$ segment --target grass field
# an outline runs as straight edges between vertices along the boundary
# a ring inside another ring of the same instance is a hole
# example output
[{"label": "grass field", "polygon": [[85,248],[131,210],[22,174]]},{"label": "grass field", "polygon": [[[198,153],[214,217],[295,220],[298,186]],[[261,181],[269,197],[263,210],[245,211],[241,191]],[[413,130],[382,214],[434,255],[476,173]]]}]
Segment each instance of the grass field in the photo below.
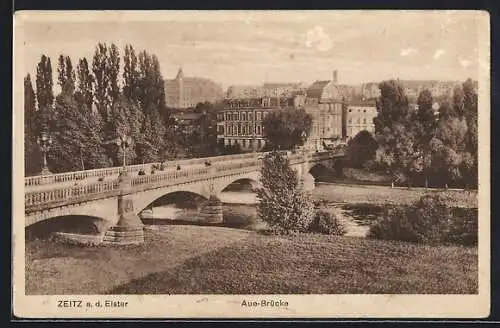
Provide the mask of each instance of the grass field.
[{"label": "grass field", "polygon": [[426,191],[424,188],[414,188],[410,189],[404,188],[393,188],[382,186],[354,185],[333,184],[325,183],[318,183],[312,192],[315,199],[322,199],[331,202],[344,203],[342,202],[353,203],[389,204],[400,205],[408,205],[416,201],[422,196],[426,194],[440,194],[451,207],[459,207],[478,208],[477,192],[471,191],[463,191],[430,189]]},{"label": "grass field", "polygon": [[338,237],[319,235],[303,235],[284,237],[263,235],[256,232],[220,227],[179,226],[160,226],[157,231],[146,231],[146,241],[144,245],[118,248],[108,247],[89,248],[59,244],[41,240],[28,242],[26,248],[26,294],[90,294],[113,293],[163,294],[192,293],[241,293],[248,294],[283,293],[403,293],[477,293],[477,248],[467,247],[423,246],[400,242],[382,241],[351,237]]}]

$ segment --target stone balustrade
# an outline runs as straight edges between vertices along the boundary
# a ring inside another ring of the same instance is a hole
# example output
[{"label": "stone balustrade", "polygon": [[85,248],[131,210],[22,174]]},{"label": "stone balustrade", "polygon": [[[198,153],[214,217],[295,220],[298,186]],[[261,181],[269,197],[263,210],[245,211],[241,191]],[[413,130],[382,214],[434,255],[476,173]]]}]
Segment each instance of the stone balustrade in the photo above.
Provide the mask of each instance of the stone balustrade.
[{"label": "stone balustrade", "polygon": [[[171,171],[159,171],[154,174],[148,173],[145,175],[131,177],[131,186],[135,189],[146,189],[177,184],[215,177],[236,174],[247,171],[258,170],[262,162],[255,154],[241,154],[243,155],[222,156],[215,162],[211,160],[212,166],[194,167],[185,166],[179,170]],[[25,208],[26,212],[43,207],[63,206],[76,203],[90,199],[96,199],[108,197],[119,191],[119,184],[117,179],[112,180],[97,182],[39,191],[27,191],[25,194]],[[299,164],[309,160],[324,160],[332,157],[332,153],[295,154],[291,153],[287,155],[291,164]],[[123,168],[111,168],[105,170],[118,173]],[[208,159],[196,159],[199,161],[204,162]],[[135,168],[131,168],[128,172],[134,172]],[[191,163],[198,163],[190,159]]]},{"label": "stone balustrade", "polygon": [[209,175],[209,169],[205,167],[203,168],[193,168],[163,173],[148,175],[141,176],[135,177],[131,179],[131,186],[149,185],[159,183],[157,182],[172,181],[174,185],[179,179],[189,177],[197,178],[200,176]]},{"label": "stone balustrade", "polygon": [[[89,170],[70,172],[41,176],[35,176],[25,177],[25,187],[29,187],[46,184],[53,184],[71,181],[76,181],[94,177],[96,178],[108,176],[117,175],[122,171],[123,167],[119,166],[120,167],[115,167]],[[246,154],[218,156],[203,158],[186,159],[175,161],[169,161],[164,163],[166,167],[175,167],[178,165],[182,166],[201,165],[208,161],[214,164],[214,163],[225,162],[233,160],[240,160],[245,159],[254,158],[258,155],[255,153],[244,153]],[[153,165],[160,165],[159,161],[158,163],[152,163],[132,165],[126,167],[127,172],[132,173],[142,170],[147,171],[151,170]]]},{"label": "stone balustrade", "polygon": [[80,185],[50,190],[27,192],[25,194],[25,207],[27,208],[38,205],[44,204],[57,203],[62,201],[66,201],[70,199],[78,198],[82,196],[95,195],[100,195],[110,191],[118,190],[119,187],[117,179],[112,181],[101,182],[90,184]]}]

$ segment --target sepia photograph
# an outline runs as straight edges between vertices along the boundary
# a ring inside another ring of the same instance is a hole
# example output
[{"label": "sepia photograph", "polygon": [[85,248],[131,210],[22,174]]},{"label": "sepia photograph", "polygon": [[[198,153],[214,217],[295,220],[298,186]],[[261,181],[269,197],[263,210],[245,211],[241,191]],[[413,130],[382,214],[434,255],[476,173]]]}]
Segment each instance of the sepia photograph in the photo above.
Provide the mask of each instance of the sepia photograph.
[{"label": "sepia photograph", "polygon": [[487,11],[327,11],[21,11],[14,14],[13,203],[13,277],[15,314],[22,317],[172,317],[486,317],[489,313],[489,220],[490,31]]}]

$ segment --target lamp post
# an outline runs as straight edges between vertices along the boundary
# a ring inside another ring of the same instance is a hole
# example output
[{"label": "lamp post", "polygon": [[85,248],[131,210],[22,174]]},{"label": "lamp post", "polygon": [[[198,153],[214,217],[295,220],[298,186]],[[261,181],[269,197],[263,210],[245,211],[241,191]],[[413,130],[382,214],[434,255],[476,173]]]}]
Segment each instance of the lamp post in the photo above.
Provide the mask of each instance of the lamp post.
[{"label": "lamp post", "polygon": [[116,143],[118,147],[121,147],[123,155],[123,168],[122,173],[125,174],[126,174],[126,149],[130,147],[132,142],[132,138],[124,134],[122,135],[121,135],[116,139]]},{"label": "lamp post", "polygon": [[50,149],[52,143],[52,139],[50,135],[45,131],[42,131],[40,136],[37,139],[37,143],[39,146],[41,150],[43,158],[43,162],[41,171],[41,175],[50,175],[51,173],[48,167],[47,162],[47,153]]}]

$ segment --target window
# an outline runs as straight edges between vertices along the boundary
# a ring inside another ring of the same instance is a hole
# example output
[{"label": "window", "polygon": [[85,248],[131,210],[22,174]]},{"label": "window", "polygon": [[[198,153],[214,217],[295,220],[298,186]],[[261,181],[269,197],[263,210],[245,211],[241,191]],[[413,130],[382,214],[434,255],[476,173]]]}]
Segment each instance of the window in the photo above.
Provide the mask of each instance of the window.
[{"label": "window", "polygon": [[243,125],[243,132],[242,130],[243,135],[246,135],[247,133],[247,126],[245,125]]},{"label": "window", "polygon": [[363,121],[364,124],[366,124],[366,118],[364,118]]},{"label": "window", "polygon": [[262,118],[261,112],[257,112],[256,114],[256,118],[257,120],[261,120]]},{"label": "window", "polygon": [[251,121],[253,120],[253,114],[254,113],[250,112],[248,114],[248,120]]},{"label": "window", "polygon": [[257,135],[261,135],[262,130],[261,132],[261,126],[259,125],[257,125]]},{"label": "window", "polygon": [[244,112],[240,114],[242,115],[241,120],[246,121],[247,120],[247,116],[245,112]]},{"label": "window", "polygon": [[242,129],[241,130],[241,125],[242,124],[238,123],[237,130],[237,134],[240,135],[241,135]]}]

